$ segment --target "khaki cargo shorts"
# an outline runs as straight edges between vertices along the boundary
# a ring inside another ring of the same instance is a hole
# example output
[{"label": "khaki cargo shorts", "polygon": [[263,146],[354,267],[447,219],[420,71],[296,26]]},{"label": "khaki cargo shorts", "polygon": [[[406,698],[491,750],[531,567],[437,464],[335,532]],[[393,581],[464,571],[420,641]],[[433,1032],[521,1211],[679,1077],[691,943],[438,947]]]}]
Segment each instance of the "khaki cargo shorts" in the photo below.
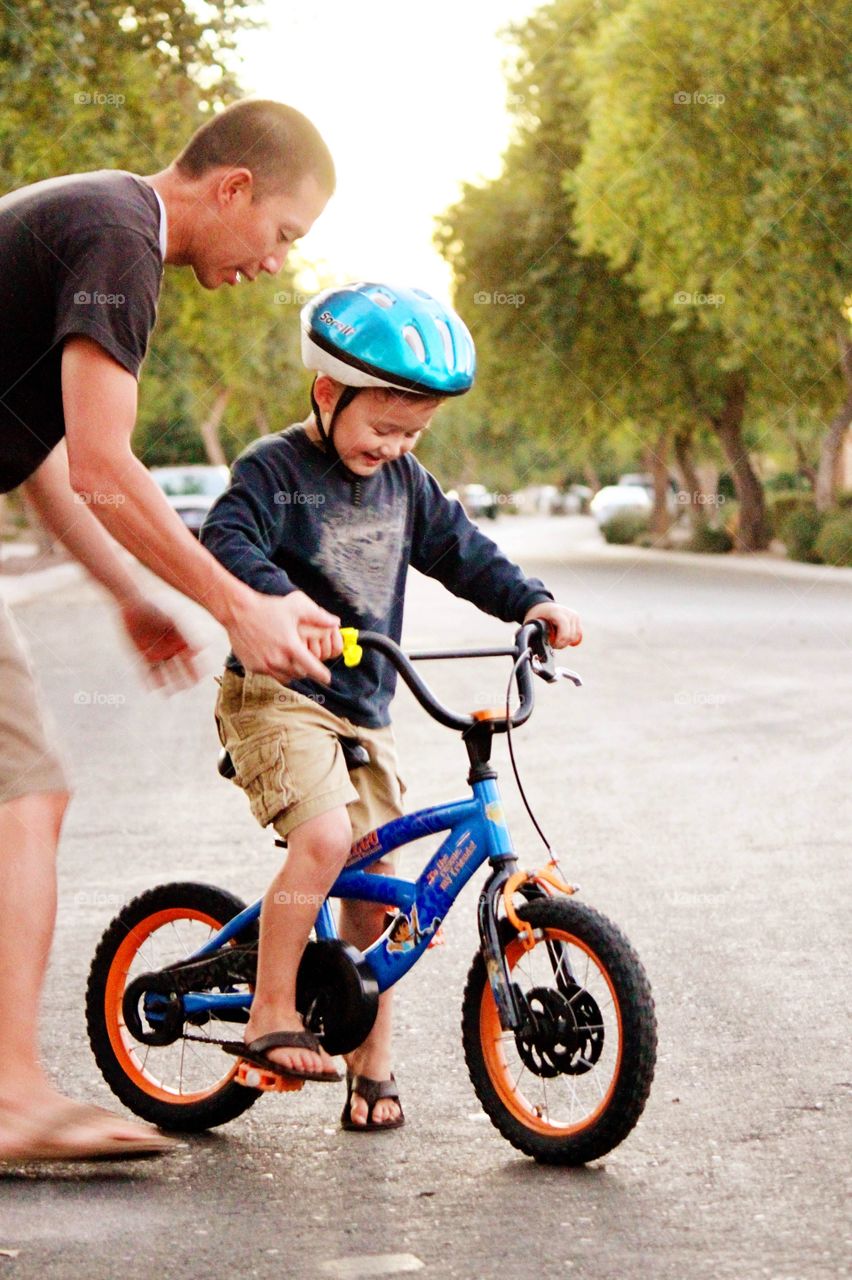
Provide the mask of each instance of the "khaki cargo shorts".
[{"label": "khaki cargo shorts", "polygon": [[[348,807],[354,842],[381,825],[403,814],[402,797],[405,788],[400,778],[392,729],[388,726],[377,729],[362,727],[329,711],[319,702],[304,696],[270,677],[247,672],[245,678],[226,668],[221,681],[215,712],[220,739],[231,755],[238,783],[247,794],[255,818],[264,827],[271,824],[282,838],[305,821],[344,805]],[[338,737],[356,738],[369,754],[371,762],[349,772]]]},{"label": "khaki cargo shorts", "polygon": [[4,601],[0,598],[0,804],[25,795],[43,792],[68,791],[69,784],[59,752],[53,740],[54,734],[41,702],[23,641]]}]

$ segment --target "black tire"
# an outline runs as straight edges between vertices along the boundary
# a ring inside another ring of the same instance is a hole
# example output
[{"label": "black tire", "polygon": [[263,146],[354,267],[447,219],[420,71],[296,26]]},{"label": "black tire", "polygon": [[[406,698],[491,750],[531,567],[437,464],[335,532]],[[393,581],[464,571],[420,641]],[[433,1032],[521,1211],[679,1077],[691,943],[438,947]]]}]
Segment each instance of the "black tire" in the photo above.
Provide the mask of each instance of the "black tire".
[{"label": "black tire", "polygon": [[[132,900],[113,921],[101,939],[91,966],[87,988],[86,1009],[90,1045],[104,1078],[117,1097],[137,1115],[164,1129],[187,1132],[203,1131],[232,1120],[252,1106],[261,1093],[233,1082],[237,1061],[215,1044],[208,1047],[179,1038],[167,1046],[150,1046],[137,1041],[125,1027],[122,1007],[123,993],[132,977],[182,959],[203,943],[205,931],[214,932],[246,906],[232,894],[209,885],[187,882],[161,885]],[[237,1038],[232,1024],[211,1022],[211,1035],[220,1039]],[[252,941],[258,935],[255,925],[238,938],[241,943]],[[189,1026],[191,1035],[204,1035],[204,1027]],[[201,1087],[190,1087],[190,1080],[201,1083]]]},{"label": "black tire", "polygon": [[[538,1014],[542,1034],[527,1041],[501,1029],[482,954],[474,957],[463,997],[462,1030],[465,1057],[476,1094],[495,1127],[515,1147],[545,1164],[578,1165],[600,1158],[628,1137],[644,1109],[654,1074],[657,1038],[654,1004],[647,977],[636,953],[616,926],[592,908],[564,897],[530,900],[518,908],[518,915],[535,929],[535,947],[526,953],[516,931],[505,918],[500,924],[501,938],[512,976]],[[538,1100],[526,1097],[526,1091],[538,1092]]]}]

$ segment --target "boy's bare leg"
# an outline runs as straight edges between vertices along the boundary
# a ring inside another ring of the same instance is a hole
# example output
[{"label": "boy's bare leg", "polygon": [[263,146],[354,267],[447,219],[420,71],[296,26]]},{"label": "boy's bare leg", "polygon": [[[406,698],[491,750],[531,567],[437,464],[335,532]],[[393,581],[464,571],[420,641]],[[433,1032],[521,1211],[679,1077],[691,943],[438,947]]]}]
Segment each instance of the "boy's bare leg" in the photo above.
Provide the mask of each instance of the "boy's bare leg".
[{"label": "boy's bare leg", "polygon": [[[392,989],[381,994],[376,1021],[367,1039],[355,1050],[345,1057],[350,1072],[381,1081],[391,1079]],[[363,951],[385,931],[386,909],[383,905],[362,901],[345,900],[341,903],[340,920],[340,936]],[[373,1109],[372,1118],[377,1123],[388,1123],[397,1119],[401,1113],[399,1101],[389,1098],[378,1099]],[[367,1103],[357,1092],[353,1092],[351,1103],[351,1119],[357,1124],[366,1124],[370,1111]],[[371,871],[391,873],[390,869],[378,866],[371,867]]]},{"label": "boy's bare leg", "polygon": [[62,1143],[68,1147],[68,1159],[74,1158],[76,1144],[83,1147],[94,1138],[109,1135],[130,1140],[150,1134],[150,1128],[116,1117],[95,1119],[80,1106],[80,1123],[70,1126],[67,1120],[72,1103],[51,1084],[41,1063],[38,1048],[38,1022],[41,994],[53,935],[56,905],[56,852],[63,816],[70,796],[65,792],[46,792],[18,797],[0,806],[0,902],[6,917],[0,933],[0,1157],[26,1157],[27,1132],[46,1132],[53,1116],[63,1115]]},{"label": "boy's bare leg", "polygon": [[[346,859],[351,845],[351,826],[346,807],[342,806],[299,825],[289,833],[287,860],[265,894],[261,914],[257,984],[245,1035],[247,1042],[272,1032],[304,1030],[302,1020],[296,1009],[296,976],[301,958],[320,907]],[[283,1066],[300,1071],[330,1070],[334,1064],[323,1050],[319,1055],[304,1049],[272,1049],[267,1057]]]}]

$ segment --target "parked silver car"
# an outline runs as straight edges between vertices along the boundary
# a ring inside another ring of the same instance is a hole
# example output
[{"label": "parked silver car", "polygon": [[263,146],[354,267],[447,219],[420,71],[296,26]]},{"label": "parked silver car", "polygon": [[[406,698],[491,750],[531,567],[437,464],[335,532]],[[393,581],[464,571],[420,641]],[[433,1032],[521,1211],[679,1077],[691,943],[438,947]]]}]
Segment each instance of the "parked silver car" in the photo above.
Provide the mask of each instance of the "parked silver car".
[{"label": "parked silver car", "polygon": [[151,476],[162,490],[170,503],[190,531],[197,537],[208,511],[217,497],[225,490],[229,481],[229,468],[225,466],[195,464],[182,466],[154,467],[150,469]]}]

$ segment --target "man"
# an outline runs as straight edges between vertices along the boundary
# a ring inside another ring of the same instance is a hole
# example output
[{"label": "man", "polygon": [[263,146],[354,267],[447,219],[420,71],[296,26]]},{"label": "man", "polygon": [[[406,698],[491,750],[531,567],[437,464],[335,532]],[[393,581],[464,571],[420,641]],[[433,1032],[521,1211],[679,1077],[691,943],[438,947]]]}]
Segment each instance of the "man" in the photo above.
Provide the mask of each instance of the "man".
[{"label": "man", "polygon": [[[18,190],[0,199],[0,306],[5,332],[0,348],[0,493],[22,485],[45,525],[115,598],[126,633],[159,684],[193,677],[193,651],[175,623],[145,598],[114,542],[118,542],[166,582],[207,609],[226,629],[244,667],[285,680],[308,675],[327,683],[320,655],[339,652],[338,621],[299,592],[285,598],[257,593],[231,575],[191,536],[130,448],[137,408],[137,379],[155,317],[163,263],[190,267],[207,290],[280,270],[290,248],[321,213],[334,187],[334,164],[317,130],[294,109],[268,101],[246,101],[217,115],[201,128],[171,165],[149,178],[113,170],[59,178]],[[37,1012],[55,918],[55,853],[69,793],[63,770],[44,726],[23,648],[5,609],[0,615],[0,891],[7,919],[16,925],[0,935],[0,1161],[153,1155],[170,1145],[154,1131],[68,1100],[49,1083],[38,1057]]]}]

